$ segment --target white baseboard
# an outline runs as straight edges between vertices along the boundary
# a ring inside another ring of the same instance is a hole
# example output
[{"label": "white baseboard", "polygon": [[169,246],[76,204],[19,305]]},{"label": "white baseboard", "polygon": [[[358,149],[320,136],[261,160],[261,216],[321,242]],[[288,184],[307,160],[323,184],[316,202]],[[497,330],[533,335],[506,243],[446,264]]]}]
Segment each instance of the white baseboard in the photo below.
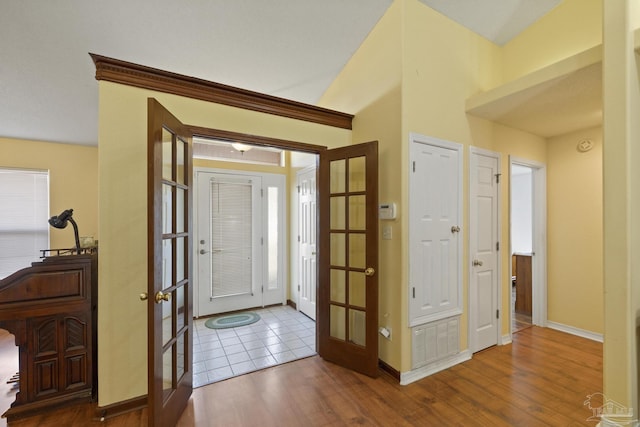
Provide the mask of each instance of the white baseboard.
[{"label": "white baseboard", "polygon": [[552,329],[567,333],[602,343],[603,341],[603,335],[571,326],[551,321],[547,321],[546,326]]},{"label": "white baseboard", "polygon": [[511,334],[506,334],[501,337],[501,343],[499,344],[504,345],[511,344],[512,342],[512,338]]},{"label": "white baseboard", "polygon": [[400,384],[404,386],[424,378],[435,373],[471,359],[471,354],[468,349],[461,352],[443,359],[428,364],[419,368],[406,372],[402,372],[400,375]]}]

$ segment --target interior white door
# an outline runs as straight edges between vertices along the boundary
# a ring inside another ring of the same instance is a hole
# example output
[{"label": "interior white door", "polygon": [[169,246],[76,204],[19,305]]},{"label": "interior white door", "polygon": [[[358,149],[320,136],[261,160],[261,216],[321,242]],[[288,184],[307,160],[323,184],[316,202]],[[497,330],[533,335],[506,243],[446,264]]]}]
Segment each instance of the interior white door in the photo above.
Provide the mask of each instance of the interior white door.
[{"label": "interior white door", "polygon": [[245,176],[199,171],[197,175],[198,195],[198,234],[197,253],[199,295],[198,300],[199,316],[262,306],[263,273],[262,262],[262,223],[261,219],[262,187],[261,178],[256,176]]},{"label": "interior white door", "polygon": [[299,294],[298,307],[300,311],[312,319],[316,320],[316,293],[317,271],[316,255],[317,247],[317,216],[316,193],[316,166],[301,170],[297,174],[297,182],[299,201],[298,213],[299,217],[299,232],[298,236],[299,246]]},{"label": "interior white door", "polygon": [[470,262],[469,302],[470,312],[470,347],[473,353],[497,344],[500,332],[499,311],[500,272],[499,265],[499,194],[500,158],[498,153],[472,148],[470,149],[469,232]]},{"label": "interior white door", "polygon": [[457,315],[462,314],[461,262],[460,243],[461,227],[461,169],[462,145],[413,134],[411,140],[410,203],[409,211],[410,231],[409,243],[410,247],[410,284],[409,295],[410,327]]}]

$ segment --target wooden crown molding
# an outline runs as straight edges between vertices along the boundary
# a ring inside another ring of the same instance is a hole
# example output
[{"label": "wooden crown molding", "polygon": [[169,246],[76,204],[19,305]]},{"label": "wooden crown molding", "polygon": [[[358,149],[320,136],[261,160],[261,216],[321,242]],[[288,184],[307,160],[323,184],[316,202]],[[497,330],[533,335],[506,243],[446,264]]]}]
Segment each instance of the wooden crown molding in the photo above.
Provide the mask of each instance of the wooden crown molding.
[{"label": "wooden crown molding", "polygon": [[352,115],[298,102],[272,96],[166,71],[90,53],[92,59],[96,67],[96,80],[103,80],[187,97],[264,113],[276,115],[346,129],[352,129]]}]

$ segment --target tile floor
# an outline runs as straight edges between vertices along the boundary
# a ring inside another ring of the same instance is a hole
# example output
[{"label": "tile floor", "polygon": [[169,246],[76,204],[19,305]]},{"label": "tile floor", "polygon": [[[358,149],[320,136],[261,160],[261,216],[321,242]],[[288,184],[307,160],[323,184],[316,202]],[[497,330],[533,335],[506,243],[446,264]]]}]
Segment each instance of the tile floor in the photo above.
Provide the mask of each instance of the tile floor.
[{"label": "tile floor", "polygon": [[205,326],[206,318],[194,320],[193,375],[193,386],[197,387],[260,369],[316,354],[315,343],[315,322],[289,306],[277,306],[262,309],[250,310],[260,315],[261,319],[254,324],[236,328],[220,329],[210,329]]}]

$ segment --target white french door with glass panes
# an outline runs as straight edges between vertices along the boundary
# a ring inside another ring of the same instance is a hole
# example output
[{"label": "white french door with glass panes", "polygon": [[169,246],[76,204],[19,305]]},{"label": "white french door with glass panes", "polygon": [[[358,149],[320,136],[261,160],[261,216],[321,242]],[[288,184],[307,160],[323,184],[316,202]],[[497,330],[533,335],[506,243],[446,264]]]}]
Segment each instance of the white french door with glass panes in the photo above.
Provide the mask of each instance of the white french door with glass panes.
[{"label": "white french door with glass panes", "polygon": [[197,240],[195,247],[197,264],[197,316],[202,316],[281,303],[285,301],[284,285],[285,281],[284,250],[285,176],[272,174],[251,174],[240,171],[227,171],[197,170],[196,174]]}]

